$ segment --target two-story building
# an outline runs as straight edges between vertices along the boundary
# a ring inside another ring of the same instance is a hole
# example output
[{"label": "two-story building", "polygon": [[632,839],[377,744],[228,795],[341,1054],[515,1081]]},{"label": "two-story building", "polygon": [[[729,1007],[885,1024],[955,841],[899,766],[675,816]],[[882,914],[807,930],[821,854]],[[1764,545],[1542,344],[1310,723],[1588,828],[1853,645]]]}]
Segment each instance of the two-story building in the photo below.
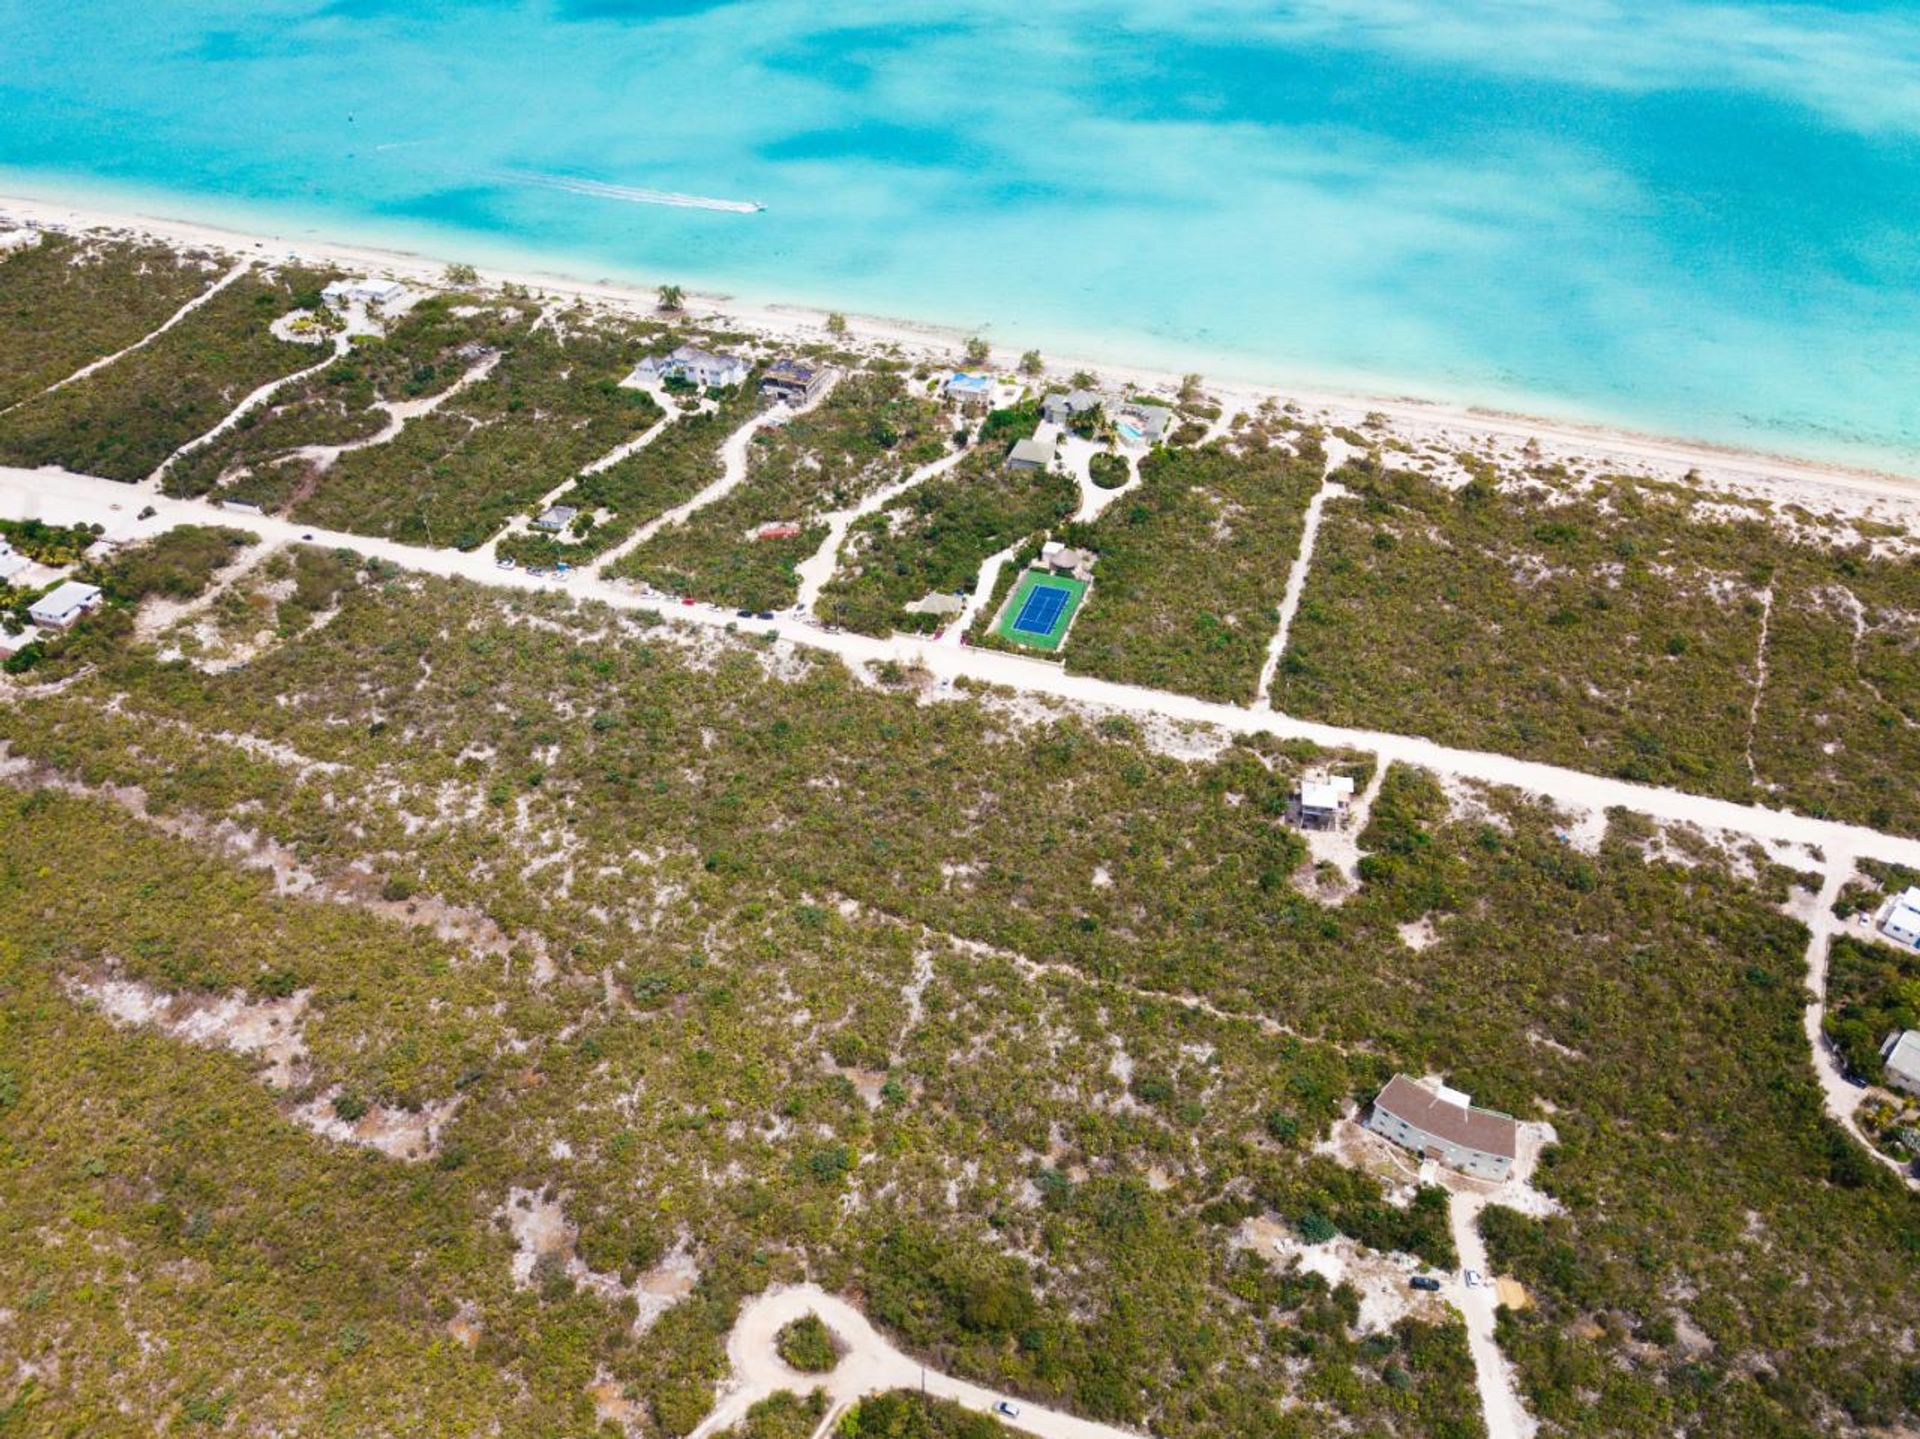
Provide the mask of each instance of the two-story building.
[{"label": "two-story building", "polygon": [[1510,1174],[1517,1155],[1518,1123],[1511,1116],[1473,1106],[1469,1095],[1441,1084],[1430,1087],[1405,1075],[1396,1075],[1374,1100],[1365,1128],[1415,1153],[1470,1176],[1503,1182]]}]

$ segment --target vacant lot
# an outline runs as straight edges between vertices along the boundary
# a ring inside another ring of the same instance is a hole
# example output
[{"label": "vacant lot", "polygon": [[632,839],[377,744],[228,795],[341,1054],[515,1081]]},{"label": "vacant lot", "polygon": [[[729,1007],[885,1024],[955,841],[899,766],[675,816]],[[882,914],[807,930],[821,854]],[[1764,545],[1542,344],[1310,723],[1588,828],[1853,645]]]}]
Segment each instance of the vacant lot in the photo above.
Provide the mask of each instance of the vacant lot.
[{"label": "vacant lot", "polygon": [[1739,799],[1757,800],[1913,832],[1920,827],[1920,657],[1920,564],[1875,551],[1876,538],[1801,519],[1798,538],[1780,527],[1792,517],[1684,487],[1621,479],[1583,483],[1482,479],[1455,489],[1414,474],[1352,466],[1341,477],[1356,495],[1328,506],[1314,566],[1273,694],[1276,707],[1302,716],[1406,732]]},{"label": "vacant lot", "polygon": [[1068,537],[1098,553],[1095,595],[1075,627],[1066,655],[1070,670],[1237,703],[1251,702],[1277,621],[1277,609],[1300,538],[1306,505],[1321,481],[1325,461],[1317,443],[1257,424],[1203,449],[1160,449],[1141,463],[1142,485],[1118,500],[1094,525],[1078,528]]},{"label": "vacant lot", "polygon": [[50,465],[129,482],[145,479],[176,449],[214,427],[255,388],[316,362],[323,353],[312,346],[280,341],[268,331],[273,321],[290,311],[316,306],[328,273],[291,268],[255,271],[228,286],[158,339],[77,383],[28,401],[0,419],[0,461],[27,467]]},{"label": "vacant lot", "polygon": [[849,375],[811,412],[758,432],[749,447],[747,478],[725,498],[664,530],[622,562],[619,574],[644,580],[662,590],[755,609],[783,607],[793,602],[799,586],[793,568],[818,548],[826,533],[821,517],[895,481],[945,452],[939,412],[929,400],[911,394],[898,374],[865,372]]},{"label": "vacant lot", "polygon": [[15,405],[89,364],[138,341],[164,323],[179,307],[208,288],[231,263],[198,253],[95,236],[73,237],[46,234],[35,244],[0,254],[0,410]]}]

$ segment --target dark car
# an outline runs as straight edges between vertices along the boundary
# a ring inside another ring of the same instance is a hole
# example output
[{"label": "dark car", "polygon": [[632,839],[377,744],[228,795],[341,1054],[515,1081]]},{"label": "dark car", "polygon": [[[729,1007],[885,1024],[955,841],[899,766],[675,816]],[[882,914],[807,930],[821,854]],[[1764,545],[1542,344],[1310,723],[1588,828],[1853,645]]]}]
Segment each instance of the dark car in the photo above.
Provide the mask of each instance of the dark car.
[{"label": "dark car", "polygon": [[775,618],[774,612],[767,610],[763,610],[756,613],[755,618],[762,621],[770,621]]},{"label": "dark car", "polygon": [[754,613],[751,609],[742,608],[737,611],[737,617],[745,619],[754,618]]},{"label": "dark car", "polygon": [[1442,1288],[1440,1280],[1432,1276],[1418,1275],[1412,1277],[1409,1282],[1413,1289],[1430,1292],[1437,1292]]}]

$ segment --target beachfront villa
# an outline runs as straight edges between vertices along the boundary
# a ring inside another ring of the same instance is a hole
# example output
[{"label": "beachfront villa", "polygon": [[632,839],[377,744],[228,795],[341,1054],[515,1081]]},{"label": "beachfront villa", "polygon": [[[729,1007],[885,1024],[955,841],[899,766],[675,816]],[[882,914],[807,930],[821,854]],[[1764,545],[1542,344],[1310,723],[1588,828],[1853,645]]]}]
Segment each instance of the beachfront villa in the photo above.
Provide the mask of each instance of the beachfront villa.
[{"label": "beachfront villa", "polygon": [[365,277],[357,280],[341,279],[328,283],[321,293],[326,304],[335,309],[344,309],[355,303],[372,306],[390,305],[405,293],[405,287],[396,281]]},{"label": "beachfront villa", "polygon": [[1163,406],[1128,402],[1114,410],[1111,417],[1115,428],[1124,444],[1150,446],[1162,442],[1174,418],[1173,410]]},{"label": "beachfront villa", "polygon": [[942,384],[942,393],[950,401],[958,404],[964,409],[978,409],[990,407],[992,401],[994,384],[991,376],[983,373],[967,372],[955,372]]},{"label": "beachfront villa", "polygon": [[1043,399],[1041,407],[1043,418],[1050,423],[1066,428],[1076,416],[1090,413],[1100,408],[1103,402],[1101,396],[1090,390],[1077,388],[1065,394],[1057,392],[1048,395]]},{"label": "beachfront villa", "polygon": [[680,345],[666,356],[652,356],[640,362],[627,378],[626,385],[639,387],[673,380],[705,387],[727,387],[745,383],[752,366],[742,357],[712,352],[690,345]]}]

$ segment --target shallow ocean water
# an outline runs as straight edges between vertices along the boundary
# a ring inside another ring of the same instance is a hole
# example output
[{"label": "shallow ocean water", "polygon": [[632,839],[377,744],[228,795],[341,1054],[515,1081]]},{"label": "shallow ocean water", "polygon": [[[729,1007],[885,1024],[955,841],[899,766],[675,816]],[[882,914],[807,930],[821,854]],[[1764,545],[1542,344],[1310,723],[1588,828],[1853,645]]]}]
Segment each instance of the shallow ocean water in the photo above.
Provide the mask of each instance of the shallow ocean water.
[{"label": "shallow ocean water", "polygon": [[[0,0],[0,191],[98,199],[161,213],[604,276],[660,281],[981,328],[998,342],[1231,374],[1506,405],[1680,435],[1920,470],[1920,14],[1895,5],[1354,0],[932,5],[731,0],[165,0]],[[659,206],[634,189],[765,202],[757,215]]]}]

